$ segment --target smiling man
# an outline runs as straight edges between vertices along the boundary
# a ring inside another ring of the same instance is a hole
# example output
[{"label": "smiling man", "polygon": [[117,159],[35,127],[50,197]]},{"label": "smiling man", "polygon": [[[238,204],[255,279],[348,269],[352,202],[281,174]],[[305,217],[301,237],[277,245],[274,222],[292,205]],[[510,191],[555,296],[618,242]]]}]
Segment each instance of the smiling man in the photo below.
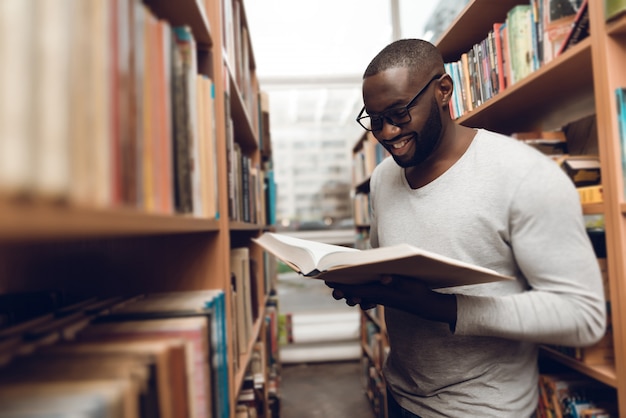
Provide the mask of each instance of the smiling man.
[{"label": "smiling man", "polygon": [[593,344],[605,334],[606,316],[601,274],[585,227],[578,195],[572,182],[551,159],[515,139],[483,129],[466,128],[452,121],[449,108],[453,90],[452,78],[445,73],[441,54],[432,44],[412,38],[387,45],[369,64],[363,78],[364,106],[357,119],[393,156],[381,162],[370,177],[372,218],[370,234],[372,247],[406,243],[516,277],[515,281],[458,287],[434,291],[407,277],[382,277],[379,284],[350,286],[328,283],[336,299],[345,298],[348,304],[368,308],[376,304],[384,305],[390,352],[383,370],[389,389],[390,417],[532,417],[538,402],[537,350],[540,343],[582,346]]}]

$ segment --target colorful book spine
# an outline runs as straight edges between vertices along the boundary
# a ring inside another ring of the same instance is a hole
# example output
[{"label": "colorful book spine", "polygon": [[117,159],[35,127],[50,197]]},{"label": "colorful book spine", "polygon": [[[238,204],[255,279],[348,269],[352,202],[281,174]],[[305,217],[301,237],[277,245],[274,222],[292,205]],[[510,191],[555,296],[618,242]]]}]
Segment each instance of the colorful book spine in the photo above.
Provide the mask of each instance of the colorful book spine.
[{"label": "colorful book spine", "polygon": [[216,376],[216,380],[217,384],[212,388],[214,392],[213,397],[216,403],[217,418],[228,418],[230,415],[230,402],[228,368],[228,356],[227,339],[226,320],[225,293],[221,290],[216,290],[214,297],[205,303],[205,307],[213,311],[211,331],[212,346],[215,357],[213,358],[212,369]]},{"label": "colorful book spine", "polygon": [[607,21],[615,18],[626,12],[626,0],[605,0],[605,16]]},{"label": "colorful book spine", "polygon": [[626,196],[626,87],[616,89],[617,116],[619,133],[619,137],[621,149],[622,175],[624,179],[624,196]]}]

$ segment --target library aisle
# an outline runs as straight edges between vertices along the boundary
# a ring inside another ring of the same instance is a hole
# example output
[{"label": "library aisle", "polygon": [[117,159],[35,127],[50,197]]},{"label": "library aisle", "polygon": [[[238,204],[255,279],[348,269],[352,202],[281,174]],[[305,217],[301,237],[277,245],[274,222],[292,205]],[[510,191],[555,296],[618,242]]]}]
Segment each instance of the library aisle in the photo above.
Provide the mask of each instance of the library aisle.
[{"label": "library aisle", "polygon": [[281,374],[281,407],[280,418],[325,418],[329,417],[344,418],[374,418],[373,410],[366,396],[360,379],[361,369],[360,362],[355,360],[333,362],[289,364],[283,366]]},{"label": "library aisle", "polygon": [[[281,347],[280,418],[319,418],[323,417],[352,418],[374,418],[374,413],[364,390],[361,374],[359,331],[359,311],[333,299],[329,288],[321,281],[304,279],[296,274],[287,273],[279,275],[278,288],[279,304],[281,313],[291,315],[294,319],[292,334],[296,341]],[[310,335],[314,330],[320,330],[314,338]],[[297,318],[310,318],[299,322]],[[298,343],[298,339],[307,341]],[[315,323],[311,323],[312,319],[316,319]]]}]

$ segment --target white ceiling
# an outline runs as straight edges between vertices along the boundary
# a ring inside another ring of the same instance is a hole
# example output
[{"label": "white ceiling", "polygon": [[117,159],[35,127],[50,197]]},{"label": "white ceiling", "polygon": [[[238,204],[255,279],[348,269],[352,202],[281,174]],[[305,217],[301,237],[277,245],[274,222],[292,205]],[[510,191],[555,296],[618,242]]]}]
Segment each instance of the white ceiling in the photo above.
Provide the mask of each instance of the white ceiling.
[{"label": "white ceiling", "polygon": [[281,141],[279,131],[285,129],[292,133],[298,127],[308,130],[317,130],[311,125],[316,123],[320,133],[325,128],[338,124],[354,128],[354,141],[361,132],[354,119],[362,106],[360,85],[362,73],[372,57],[395,37],[404,36],[424,37],[423,30],[426,21],[440,0],[320,0],[309,2],[286,0],[245,0],[244,4],[255,56],[257,74],[262,89],[270,93],[270,102],[272,130],[279,134],[273,136],[274,141]]}]

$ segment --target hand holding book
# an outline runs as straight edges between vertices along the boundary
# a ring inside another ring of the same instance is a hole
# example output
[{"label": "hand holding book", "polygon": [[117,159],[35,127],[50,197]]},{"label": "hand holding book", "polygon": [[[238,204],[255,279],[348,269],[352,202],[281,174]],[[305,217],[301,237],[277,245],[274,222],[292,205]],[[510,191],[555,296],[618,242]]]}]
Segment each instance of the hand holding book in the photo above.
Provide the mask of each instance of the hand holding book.
[{"label": "hand holding book", "polygon": [[359,305],[362,309],[366,310],[378,305],[398,309],[419,316],[425,319],[447,323],[454,329],[457,314],[456,297],[452,294],[446,294],[435,291],[422,281],[412,277],[397,275],[384,275],[379,277],[379,281],[355,285],[336,283],[326,281],[327,285],[333,289],[332,295],[336,300],[345,299],[349,306]]},{"label": "hand holding book", "polygon": [[349,284],[361,284],[379,281],[382,275],[397,275],[415,278],[432,288],[438,288],[485,283],[504,280],[513,280],[512,277],[500,274],[492,270],[456,260],[417,248],[407,244],[362,250],[300,239],[286,235],[267,232],[260,237],[252,240],[303,276],[320,279],[330,282]]}]

